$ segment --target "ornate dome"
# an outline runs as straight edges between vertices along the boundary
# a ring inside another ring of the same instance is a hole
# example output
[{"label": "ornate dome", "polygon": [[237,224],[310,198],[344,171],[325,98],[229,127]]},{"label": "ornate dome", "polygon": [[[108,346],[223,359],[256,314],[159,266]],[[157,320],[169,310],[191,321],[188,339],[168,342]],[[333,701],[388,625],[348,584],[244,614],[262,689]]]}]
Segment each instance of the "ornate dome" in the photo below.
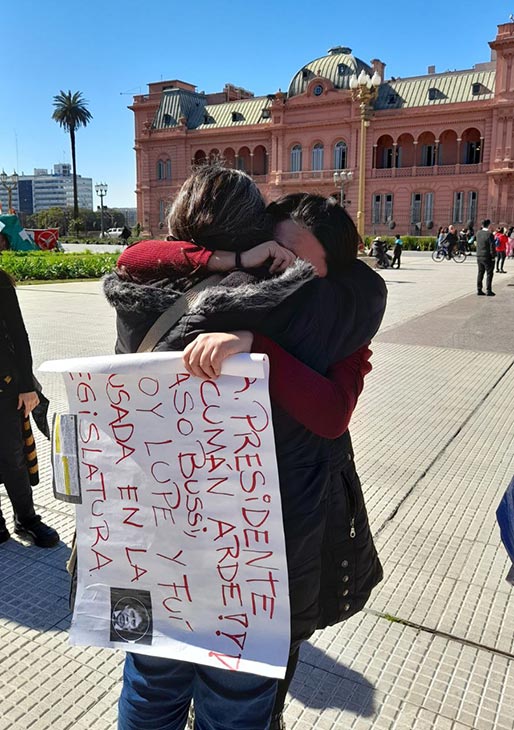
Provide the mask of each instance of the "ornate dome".
[{"label": "ornate dome", "polygon": [[337,46],[328,50],[327,55],[312,61],[301,68],[292,79],[288,91],[288,97],[292,97],[305,92],[310,81],[316,77],[323,77],[329,79],[333,84],[335,88],[344,89],[349,89],[349,80],[352,75],[358,75],[363,70],[371,75],[374,71],[369,65],[352,55],[349,47]]}]

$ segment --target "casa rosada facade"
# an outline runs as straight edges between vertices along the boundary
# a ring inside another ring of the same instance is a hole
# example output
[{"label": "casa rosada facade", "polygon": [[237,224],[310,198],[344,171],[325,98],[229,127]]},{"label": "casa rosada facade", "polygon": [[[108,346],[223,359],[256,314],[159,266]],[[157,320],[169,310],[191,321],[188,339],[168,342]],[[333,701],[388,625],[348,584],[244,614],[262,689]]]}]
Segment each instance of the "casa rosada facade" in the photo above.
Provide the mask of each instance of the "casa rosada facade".
[{"label": "casa rosada facade", "polygon": [[[491,60],[466,70],[437,73],[430,67],[426,76],[385,79],[385,64],[377,59],[367,64],[354,56],[349,48],[338,46],[296,72],[287,91],[260,97],[228,84],[221,93],[199,93],[194,85],[176,80],[149,84],[149,93],[134,97],[135,133],[138,220],[145,232],[155,237],[166,235],[165,214],[178,189],[196,165],[219,159],[228,167],[240,168],[252,175],[268,201],[298,190],[339,196],[353,217],[357,219],[360,147],[364,141],[363,226],[367,234],[385,234],[394,229],[402,234],[429,235],[439,226],[451,223],[461,226],[489,217],[495,223],[514,224],[514,22],[499,25],[496,37],[491,43]],[[375,74],[376,94],[366,108],[366,122],[361,118],[362,108],[351,87],[351,79],[363,71],[370,76]],[[335,171],[344,173],[334,180]]]}]

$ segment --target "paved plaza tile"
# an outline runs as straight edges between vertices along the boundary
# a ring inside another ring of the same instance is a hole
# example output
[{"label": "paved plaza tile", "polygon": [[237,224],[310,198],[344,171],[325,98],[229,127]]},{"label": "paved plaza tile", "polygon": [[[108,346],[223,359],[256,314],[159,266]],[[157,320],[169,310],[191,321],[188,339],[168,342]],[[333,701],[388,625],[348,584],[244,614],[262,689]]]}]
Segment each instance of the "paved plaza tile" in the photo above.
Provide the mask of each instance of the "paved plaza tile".
[{"label": "paved plaza tile", "polygon": [[[509,565],[495,521],[496,504],[514,472],[514,261],[511,274],[495,279],[496,299],[474,296],[476,261],[433,263],[428,255],[404,253],[401,270],[381,272],[389,287],[389,304],[383,327],[373,346],[373,368],[352,421],[351,430],[372,527],[384,568],[384,579],[361,614],[316,634],[304,647],[285,712],[289,730],[514,730],[514,590],[504,580]],[[39,511],[60,532],[62,541],[55,550],[42,550],[16,538],[0,547],[0,730],[110,730],[116,728],[116,704],[120,688],[122,653],[67,645],[69,582],[64,568],[73,531],[73,507],[52,499],[48,444],[39,441],[42,481],[34,493]],[[18,291],[36,360],[112,352],[115,334],[115,315],[103,299],[98,282],[20,287]],[[54,411],[66,409],[65,391],[58,375],[41,377]]]}]

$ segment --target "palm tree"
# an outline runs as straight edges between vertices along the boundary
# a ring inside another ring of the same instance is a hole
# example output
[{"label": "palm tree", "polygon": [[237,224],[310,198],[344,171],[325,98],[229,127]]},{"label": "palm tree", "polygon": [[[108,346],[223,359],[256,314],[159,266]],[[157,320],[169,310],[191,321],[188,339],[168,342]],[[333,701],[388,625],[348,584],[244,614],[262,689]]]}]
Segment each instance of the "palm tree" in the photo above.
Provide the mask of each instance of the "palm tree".
[{"label": "palm tree", "polygon": [[53,97],[53,104],[55,109],[51,117],[70,134],[72,162],[73,188],[74,200],[74,211],[73,216],[77,220],[79,216],[78,203],[76,161],[75,138],[75,131],[82,126],[86,127],[89,122],[92,118],[92,115],[87,108],[87,102],[83,97],[81,92],[72,93],[71,91],[65,92],[61,90],[59,94]]}]

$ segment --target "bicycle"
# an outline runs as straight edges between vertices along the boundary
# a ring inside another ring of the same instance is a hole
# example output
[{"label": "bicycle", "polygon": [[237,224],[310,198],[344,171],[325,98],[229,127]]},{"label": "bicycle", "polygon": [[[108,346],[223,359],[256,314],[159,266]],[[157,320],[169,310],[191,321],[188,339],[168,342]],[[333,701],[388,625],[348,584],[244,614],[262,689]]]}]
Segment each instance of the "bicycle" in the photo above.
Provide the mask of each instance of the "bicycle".
[{"label": "bicycle", "polygon": [[447,247],[441,246],[435,249],[432,253],[432,261],[439,262],[451,258],[454,262],[459,263],[463,263],[466,259],[466,254],[463,250],[456,249],[452,252],[451,256],[449,256]]}]

